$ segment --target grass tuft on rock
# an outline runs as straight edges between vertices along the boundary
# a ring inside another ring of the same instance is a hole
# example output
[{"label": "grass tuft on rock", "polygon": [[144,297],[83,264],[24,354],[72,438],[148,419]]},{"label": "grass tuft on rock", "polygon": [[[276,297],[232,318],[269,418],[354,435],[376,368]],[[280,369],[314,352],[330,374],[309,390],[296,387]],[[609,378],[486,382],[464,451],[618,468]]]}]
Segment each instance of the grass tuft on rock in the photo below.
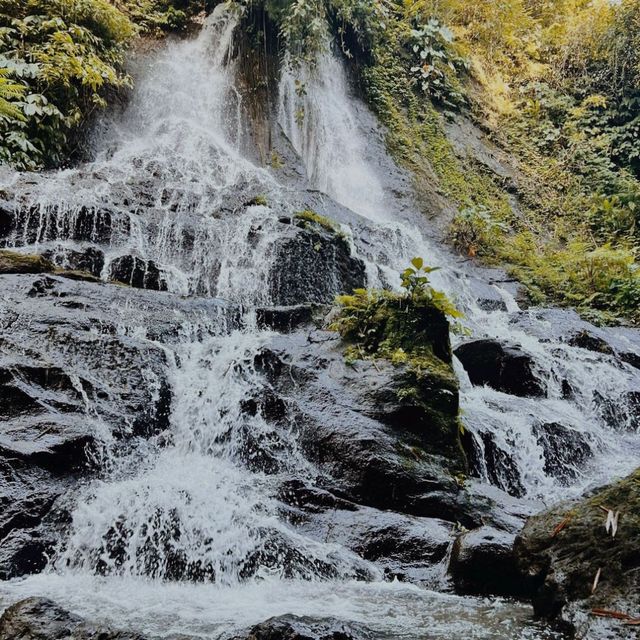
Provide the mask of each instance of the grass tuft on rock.
[{"label": "grass tuft on rock", "polygon": [[27,274],[50,273],[55,270],[55,266],[52,262],[40,255],[34,255],[24,254],[8,250],[0,250],[0,274]]}]

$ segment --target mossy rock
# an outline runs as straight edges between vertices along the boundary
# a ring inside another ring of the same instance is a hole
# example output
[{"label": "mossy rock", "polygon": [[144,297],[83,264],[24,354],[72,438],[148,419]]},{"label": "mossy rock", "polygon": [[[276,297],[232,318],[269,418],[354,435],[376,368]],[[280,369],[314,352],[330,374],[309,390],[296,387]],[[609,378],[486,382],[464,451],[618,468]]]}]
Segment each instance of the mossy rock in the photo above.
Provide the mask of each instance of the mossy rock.
[{"label": "mossy rock", "polygon": [[0,274],[27,274],[50,273],[55,270],[55,266],[52,262],[40,255],[29,255],[7,250],[0,250]]},{"label": "mossy rock", "polygon": [[56,269],[54,274],[71,280],[99,283],[103,281],[100,278],[86,271],[82,270],[74,270]]},{"label": "mossy rock", "polygon": [[[536,612],[546,617],[562,619],[579,630],[594,623],[602,625],[602,619],[595,620],[594,610],[611,611],[635,619],[640,617],[640,469],[626,478],[597,490],[582,498],[561,504],[530,519],[515,543],[516,557],[522,570],[537,581],[538,586],[533,601]],[[605,615],[609,636],[603,635],[598,637],[631,637],[632,627],[626,624],[624,619]],[[620,513],[615,537],[605,529],[607,510]],[[599,570],[600,572],[595,590],[593,585]]]},{"label": "mossy rock", "polygon": [[294,215],[294,219],[298,225],[307,228],[316,226],[321,228],[328,232],[337,235],[341,235],[340,225],[327,217],[310,210],[306,210],[297,213]]},{"label": "mossy rock", "polygon": [[442,455],[451,462],[450,469],[455,472],[466,470],[466,459],[460,442],[459,395],[458,381],[453,369],[449,323],[444,312],[424,295],[411,296],[389,292],[355,290],[354,295],[338,297],[341,308],[332,327],[340,332],[345,341],[345,356],[348,362],[359,360],[372,360],[378,363],[377,368],[387,370],[391,367],[393,371],[388,384],[378,392],[377,402],[381,408],[380,415],[375,417],[398,429],[418,435],[420,447],[428,453]]}]

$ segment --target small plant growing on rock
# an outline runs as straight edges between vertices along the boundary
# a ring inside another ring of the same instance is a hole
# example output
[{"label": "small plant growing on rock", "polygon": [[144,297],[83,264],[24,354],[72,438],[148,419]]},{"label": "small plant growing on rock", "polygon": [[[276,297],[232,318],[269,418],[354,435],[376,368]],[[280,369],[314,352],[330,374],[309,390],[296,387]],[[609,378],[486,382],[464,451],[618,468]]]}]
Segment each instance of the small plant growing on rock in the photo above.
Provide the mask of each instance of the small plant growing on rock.
[{"label": "small plant growing on rock", "polygon": [[372,289],[355,289],[352,295],[337,296],[339,310],[330,328],[339,332],[351,345],[347,350],[348,357],[378,357],[387,359],[396,364],[406,364],[420,368],[421,364],[433,367],[450,362],[447,316],[457,318],[463,316],[444,293],[433,288],[428,277],[436,268],[425,266],[423,258],[414,258],[409,267],[401,273],[403,292]]},{"label": "small plant growing on rock", "polygon": [[402,286],[408,293],[411,299],[416,299],[423,298],[429,301],[439,310],[447,316],[454,318],[461,318],[462,314],[449,299],[446,294],[433,288],[430,283],[429,275],[439,269],[439,267],[430,267],[424,264],[424,260],[420,257],[416,257],[411,261],[411,265],[404,270],[401,275],[401,282]]},{"label": "small plant growing on rock", "polygon": [[305,210],[295,214],[294,218],[299,225],[300,226],[306,229],[312,228],[314,226],[318,226],[336,237],[346,243],[347,241],[347,237],[341,229],[339,224],[327,217],[310,210]]}]

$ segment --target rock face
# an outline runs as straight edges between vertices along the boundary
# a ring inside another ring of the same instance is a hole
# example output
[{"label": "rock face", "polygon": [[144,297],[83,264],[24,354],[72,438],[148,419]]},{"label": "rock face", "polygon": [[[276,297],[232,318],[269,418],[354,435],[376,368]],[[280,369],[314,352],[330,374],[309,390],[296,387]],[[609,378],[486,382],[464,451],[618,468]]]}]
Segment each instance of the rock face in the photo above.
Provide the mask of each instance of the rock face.
[{"label": "rock face", "polygon": [[[98,471],[101,452],[122,446],[136,438],[148,438],[168,428],[171,403],[165,350],[147,338],[171,341],[182,322],[206,309],[224,325],[233,326],[235,315],[215,300],[185,301],[171,296],[110,285],[71,280],[54,275],[0,275],[3,298],[0,302],[0,325],[3,329],[0,361],[0,526],[0,578],[4,579],[42,570],[56,537],[55,529],[66,516],[63,497],[76,488],[79,477]],[[121,327],[134,327],[144,321],[146,336],[130,336]],[[167,314],[167,306],[173,307],[173,315]]]},{"label": "rock face", "polygon": [[95,626],[87,623],[83,619],[68,612],[49,599],[33,597],[19,602],[8,608],[0,618],[0,640],[145,640],[143,636],[136,633],[117,631]]},{"label": "rock face", "polygon": [[278,241],[276,249],[277,255],[269,278],[272,298],[276,305],[294,305],[301,302],[310,303],[331,303],[338,293],[350,293],[355,289],[365,286],[366,279],[364,265],[361,260],[354,258],[346,241],[336,231],[324,228],[321,225],[307,222],[303,227],[291,226],[291,232]]},{"label": "rock face", "polygon": [[483,339],[464,343],[455,349],[455,355],[461,361],[473,385],[487,385],[499,391],[518,396],[544,396],[544,388],[535,376],[533,361],[531,356],[518,347],[502,344],[496,340],[490,339]]},{"label": "rock face", "polygon": [[[640,619],[640,584],[638,576],[640,569],[640,469],[625,479],[597,490],[583,498],[559,505],[530,519],[516,541],[515,552],[520,569],[535,583],[533,602],[536,614],[563,621],[586,637],[601,638],[631,638],[634,627],[627,623]],[[619,513],[615,538],[605,527],[608,510]]]},{"label": "rock face", "polygon": [[514,534],[493,527],[483,526],[459,536],[453,547],[449,567],[457,592],[465,594],[484,595],[500,595],[524,597],[531,595],[531,582],[523,577],[518,568],[513,550]]},{"label": "rock face", "polygon": [[308,456],[326,469],[327,481],[325,488],[360,504],[377,508],[398,510],[422,516],[463,516],[464,507],[458,501],[461,493],[451,474],[465,463],[457,441],[457,425],[455,415],[451,416],[451,442],[443,443],[440,432],[432,436],[415,407],[404,413],[402,401],[395,392],[401,384],[402,369],[385,362],[359,361],[352,366],[345,363],[339,336],[328,332],[313,332],[308,338],[303,331],[275,339],[270,350],[261,355],[258,364],[271,383],[275,392],[287,399],[288,409],[298,425],[301,443]]},{"label": "rock face", "polygon": [[593,451],[585,435],[573,429],[558,423],[541,423],[534,426],[533,432],[544,453],[544,469],[547,474],[567,483],[575,479],[579,468],[593,456]]}]

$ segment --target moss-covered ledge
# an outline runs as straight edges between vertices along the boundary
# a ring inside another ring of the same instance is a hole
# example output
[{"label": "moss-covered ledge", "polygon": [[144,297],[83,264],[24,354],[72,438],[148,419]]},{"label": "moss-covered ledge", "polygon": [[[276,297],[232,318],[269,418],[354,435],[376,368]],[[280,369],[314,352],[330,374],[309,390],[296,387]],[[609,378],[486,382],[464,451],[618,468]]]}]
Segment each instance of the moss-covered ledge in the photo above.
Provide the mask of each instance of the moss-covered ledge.
[{"label": "moss-covered ledge", "polygon": [[[594,491],[583,498],[564,503],[531,518],[516,540],[515,552],[521,570],[538,581],[533,603],[537,614],[564,621],[583,637],[631,638],[640,621],[640,468],[630,476]],[[618,513],[615,537],[611,525],[606,529],[607,519]]]},{"label": "moss-covered ledge", "polygon": [[460,316],[452,304],[442,293],[430,288],[427,276],[429,269],[417,258],[413,266],[403,273],[404,292],[358,289],[351,295],[337,297],[338,306],[329,327],[339,332],[343,339],[345,358],[349,364],[359,360],[382,361],[394,365],[393,379],[385,388],[377,391],[384,409],[379,417],[397,427],[419,435],[421,444],[426,452],[446,456],[452,463],[452,469],[462,471],[466,469],[466,460],[460,443],[459,390],[457,378],[453,370],[448,316]]}]

